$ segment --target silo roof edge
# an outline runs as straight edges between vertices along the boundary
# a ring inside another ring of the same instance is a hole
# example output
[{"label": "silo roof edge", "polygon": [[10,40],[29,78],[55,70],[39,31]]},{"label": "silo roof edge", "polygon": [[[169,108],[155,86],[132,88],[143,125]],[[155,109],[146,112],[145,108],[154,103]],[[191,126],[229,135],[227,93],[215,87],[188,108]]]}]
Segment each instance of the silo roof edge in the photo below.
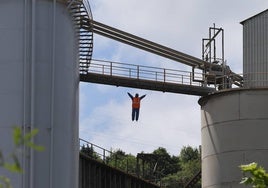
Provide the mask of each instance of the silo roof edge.
[{"label": "silo roof edge", "polygon": [[241,25],[242,23],[242,25],[247,21],[255,17],[259,16],[259,15],[264,13],[264,12],[268,11],[268,9],[265,10],[261,12],[246,19],[240,22]]}]

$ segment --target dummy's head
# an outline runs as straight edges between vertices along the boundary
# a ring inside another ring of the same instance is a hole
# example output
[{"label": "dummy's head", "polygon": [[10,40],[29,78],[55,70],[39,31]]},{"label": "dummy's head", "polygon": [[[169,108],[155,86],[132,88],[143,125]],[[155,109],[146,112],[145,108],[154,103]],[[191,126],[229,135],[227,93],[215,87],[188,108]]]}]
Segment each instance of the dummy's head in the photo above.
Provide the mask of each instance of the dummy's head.
[{"label": "dummy's head", "polygon": [[137,93],[136,92],[135,97],[139,97],[139,94]]}]

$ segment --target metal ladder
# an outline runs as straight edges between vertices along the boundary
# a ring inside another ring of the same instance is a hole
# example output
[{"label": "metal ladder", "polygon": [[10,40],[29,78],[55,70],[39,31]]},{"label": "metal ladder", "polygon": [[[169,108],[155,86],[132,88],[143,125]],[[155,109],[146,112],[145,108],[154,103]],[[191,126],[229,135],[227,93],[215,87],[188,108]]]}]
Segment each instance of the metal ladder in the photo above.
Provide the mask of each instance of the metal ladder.
[{"label": "metal ladder", "polygon": [[90,8],[87,0],[71,0],[69,1],[68,2],[68,8],[74,20],[75,24],[76,31],[78,35],[79,39],[79,68],[80,74],[87,74],[89,66],[91,61],[93,50],[93,33],[91,27],[90,20],[92,20],[92,16]]}]

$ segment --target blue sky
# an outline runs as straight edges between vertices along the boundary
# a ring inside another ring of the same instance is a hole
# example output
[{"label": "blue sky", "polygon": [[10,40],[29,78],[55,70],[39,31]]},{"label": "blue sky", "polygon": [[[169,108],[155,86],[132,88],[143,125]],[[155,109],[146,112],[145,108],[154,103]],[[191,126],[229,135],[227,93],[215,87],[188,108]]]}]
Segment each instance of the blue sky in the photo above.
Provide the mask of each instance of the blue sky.
[{"label": "blue sky", "polygon": [[[165,147],[170,154],[178,155],[181,148],[188,145],[198,147],[201,143],[200,107],[197,102],[200,97],[187,95],[167,93],[139,89],[127,88],[88,83],[80,83],[80,137],[93,143],[108,149],[120,149],[135,156],[138,151],[151,152],[159,147]],[[95,20],[169,47],[196,57],[201,58],[201,39],[208,37],[208,29],[215,23],[217,27],[223,27],[225,36],[225,57],[229,66],[237,73],[242,73],[242,26],[240,22],[268,8],[268,0],[228,0],[224,1],[206,0],[134,0],[89,0],[93,14]],[[183,70],[190,70],[190,67],[180,64],[109,39],[94,34],[93,58],[128,63]],[[136,122],[131,122],[131,102],[126,92],[143,94],[147,94],[141,105],[140,120]]]}]

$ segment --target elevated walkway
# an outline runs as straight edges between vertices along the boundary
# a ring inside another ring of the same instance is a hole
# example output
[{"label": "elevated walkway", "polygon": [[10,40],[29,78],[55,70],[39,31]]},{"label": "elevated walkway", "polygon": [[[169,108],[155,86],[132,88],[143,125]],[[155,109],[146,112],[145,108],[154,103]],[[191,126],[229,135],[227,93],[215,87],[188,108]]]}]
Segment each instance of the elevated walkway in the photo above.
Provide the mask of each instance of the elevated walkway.
[{"label": "elevated walkway", "polygon": [[152,90],[166,92],[186,94],[192,95],[203,96],[215,91],[215,88],[209,87],[204,87],[201,83],[203,76],[202,74],[196,74],[194,78],[200,80],[194,83],[192,72],[169,69],[154,67],[145,66],[130,64],[125,64],[116,62],[97,60],[92,60],[89,68],[87,74],[80,74],[80,81],[87,82],[103,84],[119,86],[136,88]]}]

